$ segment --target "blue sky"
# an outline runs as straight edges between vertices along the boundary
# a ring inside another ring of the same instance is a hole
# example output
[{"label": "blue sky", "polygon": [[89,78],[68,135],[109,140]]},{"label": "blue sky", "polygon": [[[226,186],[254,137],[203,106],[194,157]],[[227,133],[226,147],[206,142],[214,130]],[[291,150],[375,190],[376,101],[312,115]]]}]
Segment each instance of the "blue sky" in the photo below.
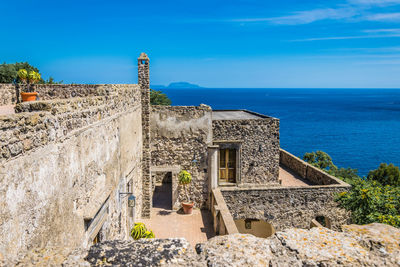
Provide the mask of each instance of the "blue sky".
[{"label": "blue sky", "polygon": [[354,88],[400,88],[400,0],[365,0],[321,1],[299,0],[275,1],[231,0],[227,1],[213,0],[124,1],[76,0],[63,1],[1,0],[0,61],[10,63],[18,61],[28,61],[39,68],[45,77],[52,76],[57,80],[79,83],[137,83],[136,60],[141,51],[147,52],[151,60],[151,84],[166,84],[177,81],[187,81],[209,87],[279,87]]}]

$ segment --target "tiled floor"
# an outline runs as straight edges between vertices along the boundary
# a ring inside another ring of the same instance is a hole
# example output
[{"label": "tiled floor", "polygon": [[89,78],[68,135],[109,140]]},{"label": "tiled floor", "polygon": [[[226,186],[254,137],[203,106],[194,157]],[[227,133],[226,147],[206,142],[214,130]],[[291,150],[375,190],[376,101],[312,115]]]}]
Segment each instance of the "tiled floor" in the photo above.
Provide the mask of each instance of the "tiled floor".
[{"label": "tiled floor", "polygon": [[175,211],[171,210],[171,184],[167,183],[156,187],[153,200],[153,207],[151,211],[151,218],[141,220],[141,222],[145,223],[147,228],[153,230],[156,238],[184,237],[193,247],[198,243],[204,242],[215,235],[212,224],[212,218],[211,213],[207,210],[202,210],[194,209],[192,215],[185,215]]},{"label": "tiled floor", "polygon": [[291,170],[287,168],[284,166],[280,165],[279,172],[279,179],[282,180],[282,186],[307,186],[312,185],[310,182],[302,178]]},{"label": "tiled floor", "polygon": [[3,106],[0,106],[0,115],[4,115],[13,114],[15,113],[14,109],[14,105],[7,105]]}]

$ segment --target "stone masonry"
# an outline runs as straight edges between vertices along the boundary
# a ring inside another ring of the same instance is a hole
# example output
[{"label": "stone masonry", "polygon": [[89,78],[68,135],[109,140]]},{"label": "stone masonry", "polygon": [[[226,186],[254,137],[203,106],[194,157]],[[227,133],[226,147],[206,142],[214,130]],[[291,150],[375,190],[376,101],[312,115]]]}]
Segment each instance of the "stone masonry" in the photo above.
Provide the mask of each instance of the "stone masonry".
[{"label": "stone masonry", "polygon": [[[142,198],[142,128],[141,119],[142,115],[140,89],[135,85],[103,85],[105,95],[59,100],[40,101],[18,104],[16,108],[17,114],[0,117],[0,173],[1,177],[0,188],[0,236],[0,254],[13,258],[33,248],[57,245],[68,247],[84,247],[90,245],[95,234],[100,231],[104,239],[127,238],[129,231],[127,203],[126,198],[121,198],[118,192],[126,192],[128,181],[132,184],[133,192],[136,196],[138,208],[133,216],[140,217]],[[101,217],[97,216],[100,211]]]},{"label": "stone masonry", "polygon": [[236,189],[225,188],[221,190],[228,207],[235,220],[240,219],[256,219],[263,220],[271,224],[275,229],[279,231],[293,227],[306,229],[310,227],[311,220],[315,219],[318,216],[323,216],[330,221],[332,229],[339,230],[341,225],[349,223],[349,213],[338,207],[338,204],[334,200],[336,194],[348,190],[346,186],[311,186],[309,187],[280,187],[249,189],[242,188]]},{"label": "stone masonry", "polygon": [[[196,207],[204,207],[208,195],[207,168],[207,146],[212,143],[211,118],[211,108],[204,105],[197,107],[189,107],[153,106],[151,112],[151,150],[152,166],[162,167],[166,168],[176,166],[181,170],[188,170],[192,175],[192,182],[189,188],[191,197],[195,202]],[[183,195],[183,188],[178,185],[177,177],[175,176],[172,181],[175,202],[174,207],[179,208]]]},{"label": "stone masonry", "polygon": [[274,118],[264,116],[257,119],[223,120],[217,120],[213,119],[212,125],[213,133],[213,139],[214,143],[219,142],[238,142],[241,144],[240,153],[240,180],[239,184],[254,184],[263,185],[277,183],[279,174],[279,120]]},{"label": "stone masonry", "polygon": [[151,160],[150,147],[150,89],[149,58],[145,53],[141,53],[140,57],[138,59],[138,83],[140,87],[141,92],[142,114],[142,125],[143,147],[142,165],[143,177],[142,181],[143,199],[142,217],[149,218],[150,216],[151,202],[152,204],[151,193],[152,187],[151,183],[150,164]]}]

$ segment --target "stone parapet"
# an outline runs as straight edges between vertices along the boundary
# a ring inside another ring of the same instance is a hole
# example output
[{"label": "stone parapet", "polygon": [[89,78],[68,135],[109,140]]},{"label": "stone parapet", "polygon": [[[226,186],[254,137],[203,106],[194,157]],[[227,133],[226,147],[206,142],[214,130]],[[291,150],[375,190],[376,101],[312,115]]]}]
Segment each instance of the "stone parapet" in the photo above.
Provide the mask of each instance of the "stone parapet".
[{"label": "stone parapet", "polygon": [[[34,91],[38,92],[38,100],[45,100],[66,99],[78,97],[105,96],[111,95],[116,93],[117,88],[121,89],[128,86],[137,86],[135,85],[113,84],[98,84],[94,85],[86,84],[37,84],[33,85],[30,85]],[[11,84],[0,84],[0,105],[10,105],[15,104],[20,102],[20,93],[23,88],[28,85],[17,84],[19,85]]]},{"label": "stone parapet", "polygon": [[212,214],[213,218],[214,230],[217,235],[225,235],[239,233],[239,232],[231,214],[226,204],[223,196],[219,188],[211,190],[210,204],[209,208]]},{"label": "stone parapet", "polygon": [[316,185],[338,185],[347,186],[348,184],[337,178],[333,176],[328,174],[322,170],[315,167],[311,165],[297,157],[282,149],[280,149],[280,158],[279,160],[281,164],[287,167],[292,170],[296,173],[302,178],[307,180]]},{"label": "stone parapet", "polygon": [[134,107],[140,107],[140,97],[138,88],[134,85],[119,85],[116,87],[110,85],[109,91],[115,92],[113,95],[59,100],[39,101],[21,103],[16,105],[15,109],[17,114],[4,116],[0,116],[0,163],[38,147],[44,146],[48,144],[62,139],[75,131],[93,124],[101,120],[126,111]]},{"label": "stone parapet", "polygon": [[302,228],[308,228],[312,220],[319,216],[323,216],[329,220],[333,229],[339,230],[340,225],[349,223],[350,218],[350,214],[340,207],[334,200],[337,193],[343,192],[349,190],[350,185],[328,185],[326,186],[288,187],[233,188],[221,188],[221,192],[234,219],[261,219],[271,223],[276,230],[281,230],[293,227]]}]

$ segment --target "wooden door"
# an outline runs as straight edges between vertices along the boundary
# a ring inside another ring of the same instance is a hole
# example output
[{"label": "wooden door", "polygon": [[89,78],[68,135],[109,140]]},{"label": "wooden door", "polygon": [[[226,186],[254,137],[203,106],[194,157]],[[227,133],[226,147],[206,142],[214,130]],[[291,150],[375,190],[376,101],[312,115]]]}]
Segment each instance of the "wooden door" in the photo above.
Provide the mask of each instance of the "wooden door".
[{"label": "wooden door", "polygon": [[235,183],[236,181],[236,150],[234,149],[220,149],[219,154],[219,182],[226,183],[226,182],[231,183]]}]

